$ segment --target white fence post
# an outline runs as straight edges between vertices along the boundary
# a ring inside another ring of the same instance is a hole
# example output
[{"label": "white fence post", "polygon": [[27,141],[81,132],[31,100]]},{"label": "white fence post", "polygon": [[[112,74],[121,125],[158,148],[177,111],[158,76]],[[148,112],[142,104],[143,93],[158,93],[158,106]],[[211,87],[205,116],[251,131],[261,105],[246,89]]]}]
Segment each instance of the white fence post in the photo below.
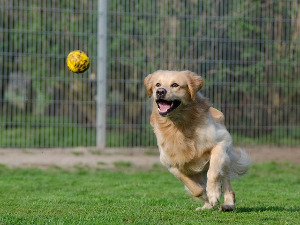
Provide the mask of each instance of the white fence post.
[{"label": "white fence post", "polygon": [[106,70],[107,62],[106,58],[107,52],[107,0],[98,0],[98,14],[97,49],[97,123],[96,127],[97,131],[96,138],[96,144],[99,149],[104,149],[106,145],[106,84],[107,68]]}]

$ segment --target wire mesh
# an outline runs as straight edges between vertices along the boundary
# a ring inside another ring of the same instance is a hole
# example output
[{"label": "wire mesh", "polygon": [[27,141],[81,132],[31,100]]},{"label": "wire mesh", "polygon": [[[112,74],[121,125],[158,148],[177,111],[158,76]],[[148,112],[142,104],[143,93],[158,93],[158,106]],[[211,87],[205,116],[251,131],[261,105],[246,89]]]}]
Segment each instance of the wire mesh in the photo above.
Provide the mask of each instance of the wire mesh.
[{"label": "wire mesh", "polygon": [[[0,88],[0,112],[1,118],[0,147],[53,147],[76,146],[95,146],[94,108],[95,76],[96,66],[93,62],[96,54],[96,28],[97,12],[93,11],[98,1],[67,1],[53,0],[49,1],[31,0],[0,0],[0,7]],[[76,49],[80,49],[87,52],[91,57],[92,61],[90,71],[82,75],[73,74],[66,69],[65,59],[69,52]]]},{"label": "wire mesh", "polygon": [[158,69],[181,70],[189,69],[203,76],[205,83],[203,93],[210,98],[213,105],[225,114],[226,124],[233,137],[235,144],[246,144],[299,145],[299,66],[298,62],[299,52],[299,1],[223,1],[143,1],[139,0],[131,1],[121,1],[115,0],[110,2],[109,21],[110,48],[109,53],[109,87],[108,98],[113,100],[108,106],[109,117],[108,128],[109,136],[108,145],[134,146],[145,145],[155,145],[155,140],[152,130],[148,123],[148,116],[151,111],[151,101],[145,101],[145,93],[142,83],[143,78],[148,74]]},{"label": "wire mesh", "polygon": [[[149,120],[151,109],[151,102],[147,97],[143,83],[144,76],[159,69],[180,70],[191,70],[202,76],[205,82],[202,92],[210,99],[214,106],[225,114],[226,124],[236,144],[300,145],[300,90],[299,62],[300,50],[300,2],[296,0],[268,0],[264,1],[238,0],[211,1],[197,0],[186,1],[178,0],[108,0],[107,20],[107,64],[106,147],[153,146],[156,142]],[[31,0],[0,0],[0,147],[41,147],[96,146],[96,109],[97,51],[97,0],[51,0],[47,1]],[[79,49],[86,51],[91,59],[91,68],[83,75],[75,75],[68,71],[65,65],[65,58],[69,51]]]}]

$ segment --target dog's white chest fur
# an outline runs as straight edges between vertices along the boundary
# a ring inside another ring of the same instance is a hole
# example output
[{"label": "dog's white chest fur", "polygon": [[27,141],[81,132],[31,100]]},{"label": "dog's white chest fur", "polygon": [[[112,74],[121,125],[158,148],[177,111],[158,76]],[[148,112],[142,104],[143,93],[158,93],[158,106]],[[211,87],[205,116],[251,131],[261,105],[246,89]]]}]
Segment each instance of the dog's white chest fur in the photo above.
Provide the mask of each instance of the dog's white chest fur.
[{"label": "dog's white chest fur", "polygon": [[[160,152],[160,159],[162,164],[167,167],[176,167],[190,174],[193,173],[197,173],[202,171],[209,161],[210,151],[214,146],[215,140],[216,127],[212,123],[208,123],[198,128],[194,132],[193,138],[188,138],[183,133],[178,130],[172,133],[168,132],[161,132],[161,130],[155,127],[154,128],[157,138],[159,148]],[[174,128],[171,129],[174,130]]]}]

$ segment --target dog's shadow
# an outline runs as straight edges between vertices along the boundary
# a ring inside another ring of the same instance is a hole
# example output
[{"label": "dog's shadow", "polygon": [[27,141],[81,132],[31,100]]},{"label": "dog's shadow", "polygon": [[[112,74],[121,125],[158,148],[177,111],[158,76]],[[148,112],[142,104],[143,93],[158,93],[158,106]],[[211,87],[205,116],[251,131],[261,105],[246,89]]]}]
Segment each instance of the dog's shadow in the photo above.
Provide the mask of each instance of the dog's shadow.
[{"label": "dog's shadow", "polygon": [[257,212],[264,212],[268,211],[275,212],[300,212],[300,208],[287,208],[275,206],[271,206],[267,207],[238,207],[236,210],[237,213]]}]

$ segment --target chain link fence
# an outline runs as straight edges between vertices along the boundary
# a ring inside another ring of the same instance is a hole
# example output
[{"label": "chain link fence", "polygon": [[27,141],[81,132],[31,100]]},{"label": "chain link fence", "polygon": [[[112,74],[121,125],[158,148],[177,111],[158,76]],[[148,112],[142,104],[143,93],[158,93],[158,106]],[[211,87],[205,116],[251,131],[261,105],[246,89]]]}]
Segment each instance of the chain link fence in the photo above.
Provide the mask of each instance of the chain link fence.
[{"label": "chain link fence", "polygon": [[[147,97],[142,81],[146,75],[158,69],[181,70],[191,70],[202,76],[205,82],[202,92],[210,99],[214,106],[225,114],[226,124],[236,144],[300,145],[300,139],[300,2],[296,0],[269,0],[263,1],[241,0],[208,1],[200,0],[152,0],[108,0],[107,5],[107,68],[106,103],[106,147],[155,146],[156,142],[149,120],[151,109],[151,102]],[[0,147],[52,147],[95,146],[97,133],[97,64],[98,0],[0,0]],[[75,49],[81,49],[89,54],[91,61],[90,69],[82,74],[72,74],[66,67],[65,60],[68,53]]]}]

